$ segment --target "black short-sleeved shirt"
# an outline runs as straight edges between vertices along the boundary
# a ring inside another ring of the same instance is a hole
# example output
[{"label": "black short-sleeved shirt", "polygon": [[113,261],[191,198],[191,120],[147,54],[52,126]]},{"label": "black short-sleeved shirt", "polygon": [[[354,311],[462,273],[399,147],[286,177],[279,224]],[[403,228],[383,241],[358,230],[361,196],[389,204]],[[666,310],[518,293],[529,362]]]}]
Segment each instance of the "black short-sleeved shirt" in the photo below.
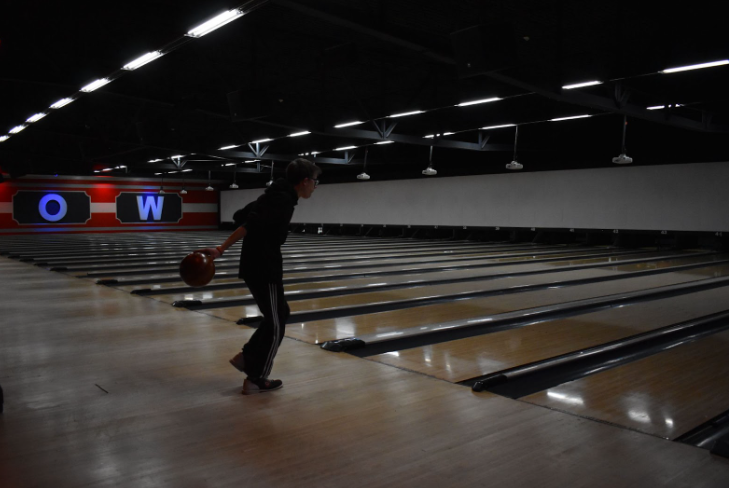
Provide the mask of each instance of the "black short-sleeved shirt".
[{"label": "black short-sleeved shirt", "polygon": [[284,179],[278,179],[255,201],[235,213],[234,218],[237,225],[245,227],[247,232],[243,241],[239,273],[239,277],[249,280],[272,282],[281,280],[283,275],[282,267],[283,263],[281,249],[287,238],[289,224],[293,215],[294,209],[298,202],[298,195],[293,185]]}]

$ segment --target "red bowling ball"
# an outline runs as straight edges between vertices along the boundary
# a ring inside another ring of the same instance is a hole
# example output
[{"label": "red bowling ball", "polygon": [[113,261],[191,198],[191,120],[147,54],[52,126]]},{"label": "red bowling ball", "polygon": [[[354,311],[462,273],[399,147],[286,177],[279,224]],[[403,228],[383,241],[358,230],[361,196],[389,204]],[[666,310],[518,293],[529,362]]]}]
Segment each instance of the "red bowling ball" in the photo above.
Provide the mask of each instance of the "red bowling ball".
[{"label": "red bowling ball", "polygon": [[215,274],[215,267],[213,258],[210,256],[201,252],[194,252],[185,256],[180,265],[180,276],[187,285],[194,287],[200,287],[204,286],[210,282]]}]

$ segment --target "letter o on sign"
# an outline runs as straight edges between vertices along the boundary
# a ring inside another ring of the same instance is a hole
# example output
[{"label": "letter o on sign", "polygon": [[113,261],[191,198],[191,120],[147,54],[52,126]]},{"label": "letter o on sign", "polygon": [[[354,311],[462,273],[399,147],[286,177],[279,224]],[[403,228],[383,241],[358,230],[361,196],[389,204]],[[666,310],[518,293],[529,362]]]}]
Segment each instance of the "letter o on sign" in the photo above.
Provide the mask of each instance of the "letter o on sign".
[{"label": "letter o on sign", "polygon": [[[59,195],[53,194],[46,195],[40,200],[38,208],[40,215],[46,220],[50,222],[56,222],[62,219],[66,215],[68,208],[67,203],[64,198]],[[47,205],[50,201],[54,201],[58,203],[60,207],[58,211],[54,216],[47,211]]]}]

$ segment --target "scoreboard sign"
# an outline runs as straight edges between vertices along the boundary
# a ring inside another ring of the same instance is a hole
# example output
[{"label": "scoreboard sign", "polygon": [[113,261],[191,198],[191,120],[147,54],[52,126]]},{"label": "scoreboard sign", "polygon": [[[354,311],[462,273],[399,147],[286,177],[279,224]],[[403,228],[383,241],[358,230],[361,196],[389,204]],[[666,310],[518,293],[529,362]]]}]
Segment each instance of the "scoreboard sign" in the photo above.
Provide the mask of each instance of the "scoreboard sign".
[{"label": "scoreboard sign", "polygon": [[116,215],[118,220],[123,223],[178,223],[182,218],[182,199],[178,194],[174,193],[165,194],[149,193],[121,193],[116,198]]},{"label": "scoreboard sign", "polygon": [[19,224],[84,224],[91,219],[91,203],[89,195],[85,192],[69,191],[54,192],[42,191],[18,191],[13,197],[13,219]]}]

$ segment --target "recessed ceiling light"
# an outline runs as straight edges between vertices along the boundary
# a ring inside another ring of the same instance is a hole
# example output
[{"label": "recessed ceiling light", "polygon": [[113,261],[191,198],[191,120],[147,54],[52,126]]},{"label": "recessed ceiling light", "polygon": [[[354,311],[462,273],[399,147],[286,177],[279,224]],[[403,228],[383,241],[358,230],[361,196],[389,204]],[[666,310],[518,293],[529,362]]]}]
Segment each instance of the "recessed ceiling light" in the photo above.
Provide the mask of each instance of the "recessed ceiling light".
[{"label": "recessed ceiling light", "polygon": [[159,51],[155,51],[146,54],[125,65],[124,65],[123,69],[126,70],[131,71],[136,69],[162,56],[162,53]]},{"label": "recessed ceiling light", "polygon": [[388,116],[388,118],[394,118],[403,117],[407,116],[421,114],[425,112],[421,110],[415,110],[415,111],[393,114]]},{"label": "recessed ceiling light", "polygon": [[456,106],[461,107],[462,107],[479,104],[488,103],[498,101],[503,99],[496,97],[492,97],[492,98],[463,102],[456,105]]},{"label": "recessed ceiling light", "polygon": [[574,116],[564,117],[551,119],[548,121],[559,121],[570,120],[574,119],[587,118],[591,116],[592,115],[577,115],[579,116]]},{"label": "recessed ceiling light", "polygon": [[211,32],[244,15],[242,11],[237,9],[233,9],[225,12],[198,26],[188,31],[187,36],[192,37],[199,38]]},{"label": "recessed ceiling light", "polygon": [[503,128],[509,127],[513,127],[516,125],[514,124],[501,124],[503,125],[498,125],[482,127],[481,126],[480,130],[487,130]]},{"label": "recessed ceiling light", "polygon": [[334,126],[334,128],[340,128],[352,126],[361,124],[365,123],[362,121],[351,121],[353,122],[349,122],[340,124]]},{"label": "recessed ceiling light", "polygon": [[594,80],[596,81],[591,81],[574,84],[566,85],[562,87],[562,88],[566,90],[579,88],[598,85],[602,84],[603,82]]},{"label": "recessed ceiling light", "polygon": [[729,60],[721,60],[717,61],[685,66],[666,69],[660,72],[666,74],[674,73],[678,72],[706,68],[720,66],[729,64]]},{"label": "recessed ceiling light", "polygon": [[70,98],[64,98],[60,100],[59,100],[50,106],[50,108],[54,109],[58,109],[74,101]]},{"label": "recessed ceiling light", "polygon": [[112,81],[107,78],[103,78],[95,81],[81,88],[81,91],[88,93],[92,92],[104,86]]}]

